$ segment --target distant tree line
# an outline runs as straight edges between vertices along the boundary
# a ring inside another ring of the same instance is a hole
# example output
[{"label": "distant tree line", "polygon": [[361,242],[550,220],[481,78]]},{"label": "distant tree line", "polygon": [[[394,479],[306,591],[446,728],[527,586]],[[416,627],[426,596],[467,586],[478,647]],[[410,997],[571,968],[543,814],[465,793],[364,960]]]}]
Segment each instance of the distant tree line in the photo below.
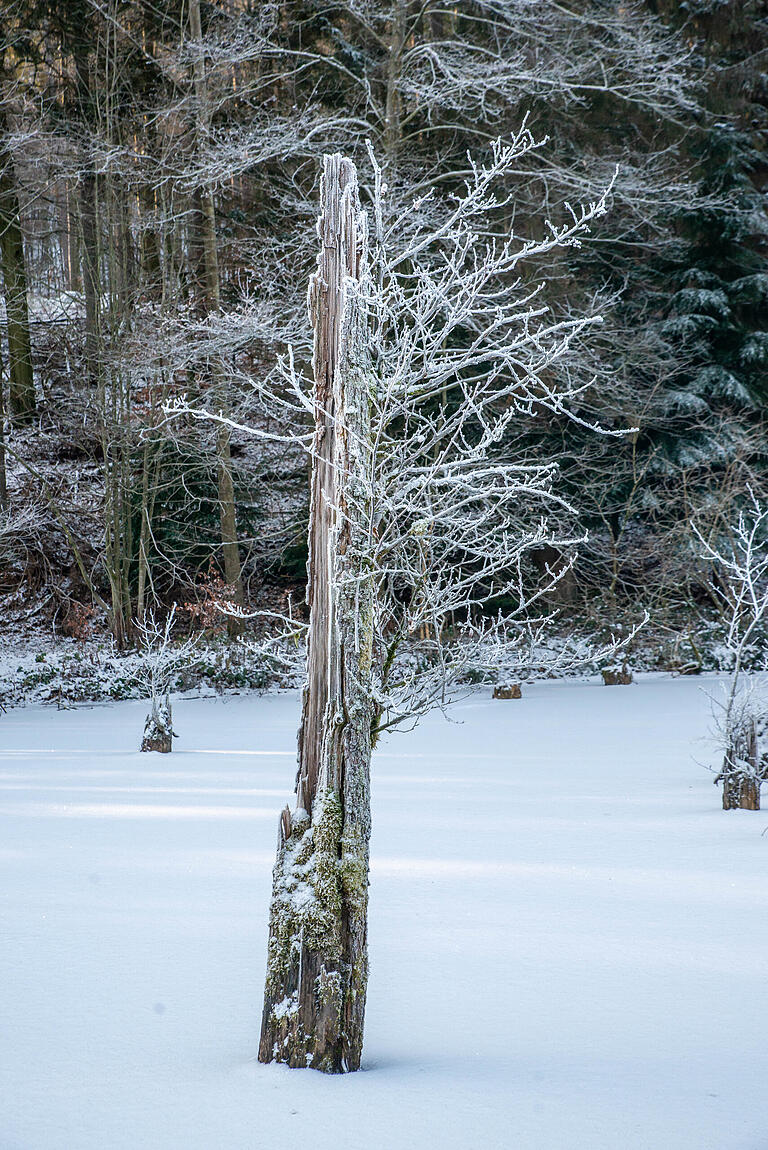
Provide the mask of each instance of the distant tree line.
[{"label": "distant tree line", "polygon": [[[760,0],[461,0],[363,0],[262,3],[246,0],[5,0],[0,27],[0,255],[4,299],[0,367],[4,435],[0,448],[0,500],[20,579],[34,553],[38,581],[70,571],[70,592],[101,607],[119,644],[129,644],[148,613],[191,597],[213,558],[235,604],[251,604],[300,590],[306,557],[306,462],[290,439],[305,430],[288,404],[284,421],[259,395],[276,387],[275,363],[290,342],[300,370],[307,370],[312,347],[304,293],[313,265],[320,156],[339,150],[357,160],[364,204],[373,179],[368,140],[381,167],[402,246],[464,190],[470,152],[479,163],[525,122],[534,138],[549,141],[506,176],[508,197],[498,225],[532,237],[566,220],[567,207],[597,198],[618,171],[608,207],[582,248],[556,248],[538,261],[553,321],[604,316],[552,363],[545,385],[577,393],[568,419],[543,405],[534,420],[505,421],[503,450],[522,464],[558,463],[560,488],[590,534],[574,565],[549,543],[530,553],[531,579],[564,568],[550,595],[564,611],[615,623],[642,604],[674,632],[699,610],[717,610],[716,571],[701,555],[700,537],[717,544],[748,497],[765,498],[768,382],[768,216],[765,210],[768,18]],[[34,502],[47,517],[58,553],[39,536],[19,514]],[[433,401],[448,421],[462,392],[446,387]],[[458,346],[475,338],[470,325],[451,332]],[[567,538],[577,529],[564,509],[558,533]],[[230,423],[196,418],[191,410],[227,415]],[[263,429],[269,420],[270,439],[237,429]],[[625,435],[596,436],[593,424]]]}]

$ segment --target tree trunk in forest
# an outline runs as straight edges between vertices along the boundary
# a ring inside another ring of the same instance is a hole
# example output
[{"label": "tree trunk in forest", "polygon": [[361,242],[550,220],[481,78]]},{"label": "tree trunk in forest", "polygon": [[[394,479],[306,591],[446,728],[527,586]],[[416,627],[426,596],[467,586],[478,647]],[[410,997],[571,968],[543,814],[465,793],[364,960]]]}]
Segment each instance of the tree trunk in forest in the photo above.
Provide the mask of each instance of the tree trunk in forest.
[{"label": "tree trunk in forest", "polygon": [[392,11],[386,74],[384,138],[384,151],[388,163],[394,163],[402,139],[401,118],[402,105],[399,87],[402,77],[403,54],[405,46],[406,30],[407,0],[397,0]]},{"label": "tree trunk in forest", "polygon": [[[239,551],[237,540],[235,495],[232,471],[229,428],[221,423],[217,429],[216,447],[217,451],[217,477],[224,574],[225,580],[234,590],[234,601],[238,606],[243,604],[243,592]],[[229,619],[228,628],[231,635],[241,633],[243,623],[237,619]]]},{"label": "tree trunk in forest", "polygon": [[163,293],[162,249],[156,219],[156,191],[144,183],[139,190],[138,200],[140,211],[141,222],[139,262],[140,266],[140,281],[142,289],[150,299],[161,300]]},{"label": "tree trunk in forest", "polygon": [[359,205],[356,171],[351,161],[334,154],[325,157],[318,231],[321,248],[309,295],[314,337],[315,425],[309,530],[308,599],[310,609],[307,676],[299,736],[296,810],[282,812],[274,877],[265,997],[259,1059],[334,1073],[356,1070],[360,1064],[367,979],[367,901],[370,818],[369,783],[372,721],[373,589],[365,558],[370,515],[370,401],[365,314],[358,288],[367,271],[366,218]]},{"label": "tree trunk in forest", "polygon": [[[561,549],[546,544],[531,551],[531,557],[541,577],[551,584],[545,593],[546,600],[556,605],[566,606],[574,603],[577,598],[578,586],[571,560],[567,553]],[[556,582],[552,583],[552,578],[556,576]]]},{"label": "tree trunk in forest", "polygon": [[[229,427],[225,424],[219,424],[216,435],[217,479],[221,540],[225,579],[233,588],[235,605],[241,606],[244,599],[236,525],[236,508],[232,471]],[[199,193],[199,229],[205,277],[205,297],[208,310],[220,310],[220,279],[218,263],[215,206],[213,192],[205,186]],[[196,55],[193,67],[194,85],[197,104],[196,117],[196,135],[199,149],[207,137],[210,123],[205,65],[202,56]],[[223,366],[219,361],[212,365],[216,404],[220,412],[226,416],[228,407]],[[199,0],[190,0],[189,9],[190,31],[193,39],[200,45],[202,38]],[[242,620],[229,618],[226,626],[231,637],[242,633]]]},{"label": "tree trunk in forest", "polygon": [[87,381],[90,387],[97,387],[100,373],[101,331],[101,293],[100,254],[98,219],[98,193],[96,176],[88,169],[82,179],[80,198],[80,220],[81,226],[80,247],[82,266],[81,270],[85,307],[84,351]]},{"label": "tree trunk in forest", "polygon": [[5,411],[4,392],[3,369],[2,357],[0,354],[0,512],[8,509],[7,478],[5,440]]},{"label": "tree trunk in forest", "polygon": [[[4,288],[9,358],[9,411],[13,422],[18,425],[28,422],[34,417],[36,409],[27,297],[27,282],[19,204],[15,181],[12,156],[0,143],[0,259]],[[3,114],[0,118],[0,130],[7,131],[7,118]]]},{"label": "tree trunk in forest", "polygon": [[62,182],[59,200],[62,254],[64,261],[66,288],[71,291],[79,291],[82,285],[77,230],[75,224],[79,211],[77,200],[76,186],[66,177]]}]

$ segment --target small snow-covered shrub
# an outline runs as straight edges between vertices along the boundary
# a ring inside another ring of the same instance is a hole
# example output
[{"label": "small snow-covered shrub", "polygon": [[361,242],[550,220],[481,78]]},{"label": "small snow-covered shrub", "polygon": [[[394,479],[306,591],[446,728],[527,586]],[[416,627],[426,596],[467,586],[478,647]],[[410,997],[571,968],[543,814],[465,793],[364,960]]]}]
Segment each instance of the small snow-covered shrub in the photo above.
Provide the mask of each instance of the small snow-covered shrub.
[{"label": "small snow-covered shrub", "polygon": [[751,651],[759,650],[768,617],[768,514],[750,490],[751,504],[740,515],[723,542],[707,539],[694,527],[702,547],[703,557],[711,562],[715,575],[712,581],[713,592],[721,603],[725,622],[724,650],[727,654],[730,679],[720,711],[716,716],[716,734],[724,752],[723,766],[716,778],[723,786],[723,809],[760,809],[760,783],[765,774],[766,755],[762,745],[768,723],[768,703],[754,681],[743,679]]},{"label": "small snow-covered shrub", "polygon": [[[14,651],[0,657],[0,707],[10,707],[33,703],[65,706],[91,702],[146,698],[148,677],[147,652],[140,650],[121,652],[111,643],[79,643],[72,639],[62,639],[45,650]],[[297,686],[301,673],[303,646],[288,642],[268,644],[254,640],[229,641],[223,638],[210,640],[200,639],[193,657],[172,667],[168,679],[168,692],[223,692]]]},{"label": "small snow-covered shrub", "polygon": [[722,766],[714,781],[723,785],[723,808],[759,810],[760,806],[760,789],[768,763],[768,699],[760,686],[751,681],[734,699],[726,698],[716,729],[724,754]]}]

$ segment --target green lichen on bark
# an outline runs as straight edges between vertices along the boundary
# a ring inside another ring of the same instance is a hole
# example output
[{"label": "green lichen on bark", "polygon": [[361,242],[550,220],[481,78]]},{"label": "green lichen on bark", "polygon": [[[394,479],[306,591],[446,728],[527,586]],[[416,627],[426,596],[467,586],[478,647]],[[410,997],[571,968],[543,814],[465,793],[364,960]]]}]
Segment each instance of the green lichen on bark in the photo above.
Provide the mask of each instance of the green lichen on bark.
[{"label": "green lichen on bark", "polygon": [[359,672],[364,681],[371,675],[373,658],[374,613],[372,596],[369,594],[362,597],[363,601],[360,605],[357,624],[360,638],[358,661]]},{"label": "green lichen on bark", "polygon": [[[343,1036],[346,1017],[356,1015],[367,979],[367,957],[364,951],[350,964],[345,949],[345,933],[351,923],[364,921],[367,899],[368,873],[367,825],[345,822],[341,797],[331,788],[316,798],[311,821],[305,812],[296,812],[289,822],[290,834],[282,841],[275,869],[267,972],[265,1029],[271,1058],[332,1072],[345,1069],[333,1044],[318,1042],[317,1018],[326,1032]],[[313,1002],[314,1027],[307,1024],[307,998]]]},{"label": "green lichen on bark", "polygon": [[341,911],[342,893],[338,854],[342,825],[341,803],[335,791],[328,791],[315,803],[315,819],[311,824],[304,818],[294,819],[291,836],[283,843],[274,871],[274,876],[267,973],[267,991],[283,988],[294,978],[298,980],[299,949],[302,944],[311,950],[338,957],[340,950],[338,926]]},{"label": "green lichen on bark", "polygon": [[347,831],[341,841],[341,858],[339,862],[338,869],[346,903],[350,909],[359,913],[364,912],[367,901],[368,875],[368,858],[367,841],[357,827],[354,831]]},{"label": "green lichen on bark", "polygon": [[336,970],[328,971],[324,966],[315,981],[316,992],[320,1003],[327,1007],[331,1003],[340,1011],[343,990],[341,974]]}]

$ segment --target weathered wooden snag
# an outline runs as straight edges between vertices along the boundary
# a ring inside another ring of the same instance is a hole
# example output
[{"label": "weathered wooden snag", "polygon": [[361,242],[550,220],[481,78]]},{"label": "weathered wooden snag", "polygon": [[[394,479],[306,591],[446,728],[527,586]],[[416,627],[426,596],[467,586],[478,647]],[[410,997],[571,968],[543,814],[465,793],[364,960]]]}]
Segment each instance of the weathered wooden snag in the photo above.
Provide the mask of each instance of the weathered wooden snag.
[{"label": "weathered wooden snag", "polygon": [[296,808],[281,814],[270,919],[266,984],[259,1059],[334,1073],[355,1070],[360,1064],[367,976],[367,900],[370,817],[369,782],[373,702],[371,686],[373,614],[372,588],[365,557],[370,515],[370,373],[367,368],[365,311],[359,289],[367,274],[367,224],[360,208],[355,165],[338,154],[324,157],[317,271],[310,282],[309,305],[314,332],[313,360],[315,419],[309,529],[308,600],[310,607],[307,678],[299,736]]}]

